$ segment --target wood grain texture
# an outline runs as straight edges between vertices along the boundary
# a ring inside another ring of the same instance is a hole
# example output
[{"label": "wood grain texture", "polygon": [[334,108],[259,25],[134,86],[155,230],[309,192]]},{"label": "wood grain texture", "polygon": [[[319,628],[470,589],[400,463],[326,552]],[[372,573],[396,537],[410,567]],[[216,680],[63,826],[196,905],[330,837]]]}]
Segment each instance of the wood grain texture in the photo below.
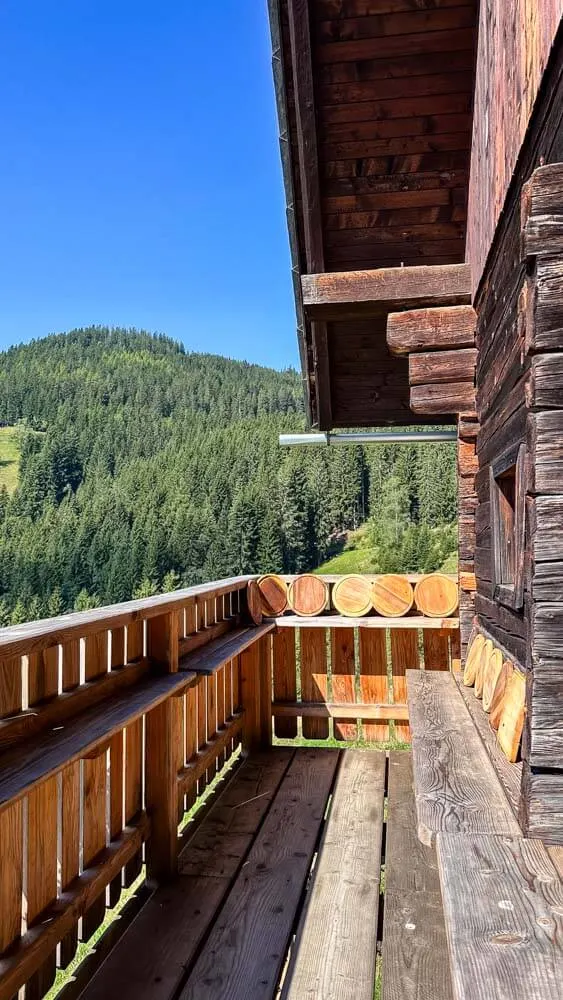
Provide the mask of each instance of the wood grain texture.
[{"label": "wood grain texture", "polygon": [[288,603],[291,610],[299,616],[319,616],[329,604],[329,592],[327,584],[315,574],[301,574],[292,581],[288,589]]},{"label": "wood grain texture", "polygon": [[[312,883],[298,927],[282,992],[282,1000],[295,1000],[314,995],[333,1000],[373,1000],[374,987],[385,776],[385,754],[376,752],[368,753],[350,750],[343,755],[333,792],[330,813],[320,847]],[[369,914],[369,918],[358,921],[358,913]],[[350,939],[354,938],[354,948],[350,948]]]},{"label": "wood grain texture", "polygon": [[[355,687],[355,637],[353,628],[344,628],[331,631],[331,659],[332,697],[335,702],[344,704],[357,702]],[[334,719],[334,735],[335,739],[344,741],[357,739],[357,724]]]},{"label": "wood grain texture", "polygon": [[[296,666],[295,633],[293,629],[284,629],[273,634],[273,697],[275,701],[295,701],[297,689]],[[297,733],[297,720],[276,718],[274,726],[276,736],[280,738],[293,738]]]},{"label": "wood grain texture", "polygon": [[441,352],[451,349],[473,348],[475,341],[476,313],[471,305],[461,305],[440,308],[411,310],[389,314],[387,318],[387,343],[392,354],[409,354],[414,352],[433,351]]},{"label": "wood grain texture", "polygon": [[[391,629],[391,658],[392,668],[393,702],[398,705],[407,705],[407,694],[406,671],[419,668],[418,633],[402,629]],[[410,725],[397,723],[395,727],[395,732],[398,739],[409,741],[411,737]]]},{"label": "wood grain texture", "polygon": [[[359,636],[360,680],[360,700],[365,704],[375,703],[384,704],[389,703],[389,687],[386,633],[381,630],[377,631],[361,630]],[[362,716],[363,738],[369,741],[386,741],[389,737],[389,725],[372,723]]]},{"label": "wood grain texture", "polygon": [[340,615],[328,615],[315,618],[300,618],[296,616],[287,615],[273,620],[277,630],[291,630],[297,627],[301,630],[312,628],[336,630],[343,628],[373,629],[380,630],[400,628],[402,630],[434,629],[439,628],[455,631],[459,630],[459,619],[455,617],[441,619],[425,617],[421,615],[414,615],[392,618],[377,616],[351,619]]},{"label": "wood grain texture", "polygon": [[411,386],[435,383],[455,383],[473,381],[475,377],[475,369],[477,354],[476,349],[459,349],[461,350],[433,351],[409,355],[409,382]]},{"label": "wood grain texture", "polygon": [[0,854],[0,953],[4,952],[21,933],[23,875],[23,804],[17,801],[0,815],[0,836],[2,847]]},{"label": "wood grain texture", "polygon": [[[95,757],[82,760],[83,776],[83,831],[82,835],[83,857],[83,864],[86,869],[95,862],[106,846],[106,809],[107,787],[107,752]],[[82,920],[82,940],[87,941],[103,922],[105,915],[105,891],[92,901]]]},{"label": "wood grain texture", "polygon": [[385,901],[382,956],[382,1000],[453,1000],[446,935],[435,847],[424,846],[416,836],[416,817],[411,754],[394,751],[389,757],[387,833],[385,864]]},{"label": "wood grain texture", "polygon": [[146,598],[35,622],[26,623],[0,630],[0,649],[2,657],[35,652],[53,645],[62,644],[75,639],[99,633],[105,628],[143,625],[144,620],[184,607],[194,597],[205,598],[217,597],[244,589],[252,576],[242,575],[187,588],[168,594],[161,594]]},{"label": "wood grain texture", "polygon": [[410,611],[414,602],[414,592],[411,584],[404,575],[394,574],[385,574],[374,581],[372,587],[372,598],[373,606],[378,613],[386,618],[402,617]]},{"label": "wood grain texture", "polygon": [[10,801],[20,797],[35,785],[46,779],[69,763],[79,759],[104,744],[130,720],[134,720],[191,682],[193,674],[162,676],[141,682],[136,689],[112,697],[102,704],[75,717],[53,733],[44,734],[29,740],[24,753],[18,746],[3,753],[0,767],[0,811]]},{"label": "wood grain texture", "polygon": [[485,747],[505,793],[509,804],[516,819],[518,819],[522,779],[522,763],[509,763],[506,757],[497,744],[495,732],[482,708],[470,692],[459,679],[455,678],[467,709]]},{"label": "wood grain texture", "polygon": [[542,842],[514,837],[471,835],[461,839],[453,833],[440,833],[436,841],[455,995],[461,1000],[509,997],[513,1000],[561,1000],[563,958],[563,886]]},{"label": "wood grain texture", "polygon": [[450,637],[447,631],[442,632],[438,630],[424,630],[423,635],[424,665],[426,670],[450,670]]},{"label": "wood grain texture", "polygon": [[[80,762],[76,761],[64,769],[61,774],[61,886],[63,891],[67,890],[79,873],[80,857],[80,814],[81,810],[80,791]],[[76,923],[65,935],[61,940],[60,957],[61,968],[66,968],[74,957],[78,943],[78,924]]]},{"label": "wood grain texture", "polygon": [[[302,750],[294,759],[247,858],[247,863],[238,878],[180,996],[184,1000],[260,1000],[273,993],[282,967],[295,915],[315,847],[339,757],[337,752],[323,750]],[[296,835],[298,839],[298,847],[293,839]]]},{"label": "wood grain texture", "polygon": [[[515,5],[507,5],[501,0],[487,0],[480,6],[479,41],[476,75],[474,125],[469,196],[469,218],[467,258],[472,267],[474,287],[479,283],[509,185],[562,12],[560,0],[519,0]],[[505,53],[503,59],[498,58],[498,51]]]},{"label": "wood grain texture", "polygon": [[310,317],[324,320],[353,318],[357,316],[386,313],[397,309],[398,304],[405,309],[417,307],[445,306],[469,303],[469,272],[465,265],[445,265],[441,267],[409,267],[321,274],[302,275],[302,285],[304,308]]},{"label": "wood grain texture", "polygon": [[[47,782],[33,789],[28,798],[27,829],[27,872],[26,889],[27,911],[27,926],[31,928],[46,908],[53,904],[57,896],[57,843],[58,789],[57,778],[53,777]],[[56,971],[56,952],[55,947],[28,982],[25,989],[26,1000],[40,999],[49,991],[55,979]]]},{"label": "wood grain texture", "polygon": [[519,834],[519,828],[485,749],[464,704],[453,676],[445,672],[409,671],[407,675],[410,723],[412,731],[413,760],[419,836],[423,843],[432,844],[436,832]]},{"label": "wood grain texture", "polygon": [[[300,631],[301,700],[304,704],[326,702],[328,697],[327,679],[327,635],[325,631],[314,629],[305,629]],[[307,739],[326,739],[329,735],[329,727],[328,720],[303,717],[302,728],[303,736]]]},{"label": "wood grain texture", "polygon": [[182,852],[179,861],[179,877],[170,884],[157,889],[84,993],[84,1000],[105,1000],[109,995],[118,993],[122,1000],[168,1000],[180,986],[197,950],[248,853],[254,837],[277,791],[293,755],[293,751],[280,748],[273,753],[255,755],[247,760],[226,787]]}]

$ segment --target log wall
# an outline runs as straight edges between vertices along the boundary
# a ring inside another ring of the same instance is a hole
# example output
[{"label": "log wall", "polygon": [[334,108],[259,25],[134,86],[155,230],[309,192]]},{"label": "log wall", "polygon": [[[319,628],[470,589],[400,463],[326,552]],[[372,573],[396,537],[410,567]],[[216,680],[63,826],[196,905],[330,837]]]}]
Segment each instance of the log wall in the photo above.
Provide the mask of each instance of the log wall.
[{"label": "log wall", "polygon": [[[523,765],[521,819],[527,834],[558,842],[563,839],[563,629],[563,591],[561,571],[563,563],[563,471],[560,440],[563,427],[563,155],[563,48],[559,34],[497,229],[484,279],[475,303],[477,314],[477,409],[478,417],[475,538],[476,610],[479,625],[527,675],[527,716],[522,747]],[[494,547],[492,534],[490,467],[507,449],[525,445],[524,487],[526,508],[522,607],[511,607],[494,588]],[[538,169],[541,163],[559,165]]]},{"label": "log wall", "polygon": [[474,287],[479,285],[496,228],[505,200],[542,78],[563,11],[563,0],[482,0],[480,11],[469,196],[466,260],[471,264]]}]

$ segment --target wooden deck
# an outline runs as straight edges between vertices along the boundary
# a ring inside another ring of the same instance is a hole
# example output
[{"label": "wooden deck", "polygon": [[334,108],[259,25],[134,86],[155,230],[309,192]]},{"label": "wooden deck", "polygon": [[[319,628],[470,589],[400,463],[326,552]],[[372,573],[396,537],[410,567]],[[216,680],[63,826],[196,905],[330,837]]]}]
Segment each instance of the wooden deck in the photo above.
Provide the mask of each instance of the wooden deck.
[{"label": "wooden deck", "polygon": [[275,748],[252,756],[241,765],[205,816],[180,856],[180,877],[154,893],[83,994],[84,1000],[249,1000],[322,998],[326,1000],[374,1000],[379,954],[383,955],[384,998],[432,996],[433,1000],[449,1000],[452,995],[435,850],[417,842],[410,754],[347,750]]}]

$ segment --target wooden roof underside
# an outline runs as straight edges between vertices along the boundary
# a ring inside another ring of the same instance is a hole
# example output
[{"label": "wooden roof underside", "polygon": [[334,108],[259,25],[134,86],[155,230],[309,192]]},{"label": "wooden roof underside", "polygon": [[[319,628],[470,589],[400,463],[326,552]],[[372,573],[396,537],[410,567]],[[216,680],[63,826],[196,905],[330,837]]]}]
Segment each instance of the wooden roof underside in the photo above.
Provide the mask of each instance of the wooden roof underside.
[{"label": "wooden roof underside", "polygon": [[316,324],[303,315],[300,281],[301,274],[405,266],[459,263],[464,257],[478,0],[270,0],[275,75],[297,306],[300,347],[311,423],[322,428],[427,422],[410,411],[407,360],[390,356],[386,344],[386,316]]}]

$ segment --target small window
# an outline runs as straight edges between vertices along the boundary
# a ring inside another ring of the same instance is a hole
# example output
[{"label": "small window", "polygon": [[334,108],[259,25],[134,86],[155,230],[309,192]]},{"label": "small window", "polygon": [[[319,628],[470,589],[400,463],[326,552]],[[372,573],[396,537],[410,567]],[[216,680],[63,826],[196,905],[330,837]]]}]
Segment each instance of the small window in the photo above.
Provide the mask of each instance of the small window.
[{"label": "small window", "polygon": [[491,465],[490,472],[491,500],[491,515],[494,597],[501,603],[513,609],[520,609],[523,604],[525,493],[524,471],[525,447],[521,445],[507,451]]}]

